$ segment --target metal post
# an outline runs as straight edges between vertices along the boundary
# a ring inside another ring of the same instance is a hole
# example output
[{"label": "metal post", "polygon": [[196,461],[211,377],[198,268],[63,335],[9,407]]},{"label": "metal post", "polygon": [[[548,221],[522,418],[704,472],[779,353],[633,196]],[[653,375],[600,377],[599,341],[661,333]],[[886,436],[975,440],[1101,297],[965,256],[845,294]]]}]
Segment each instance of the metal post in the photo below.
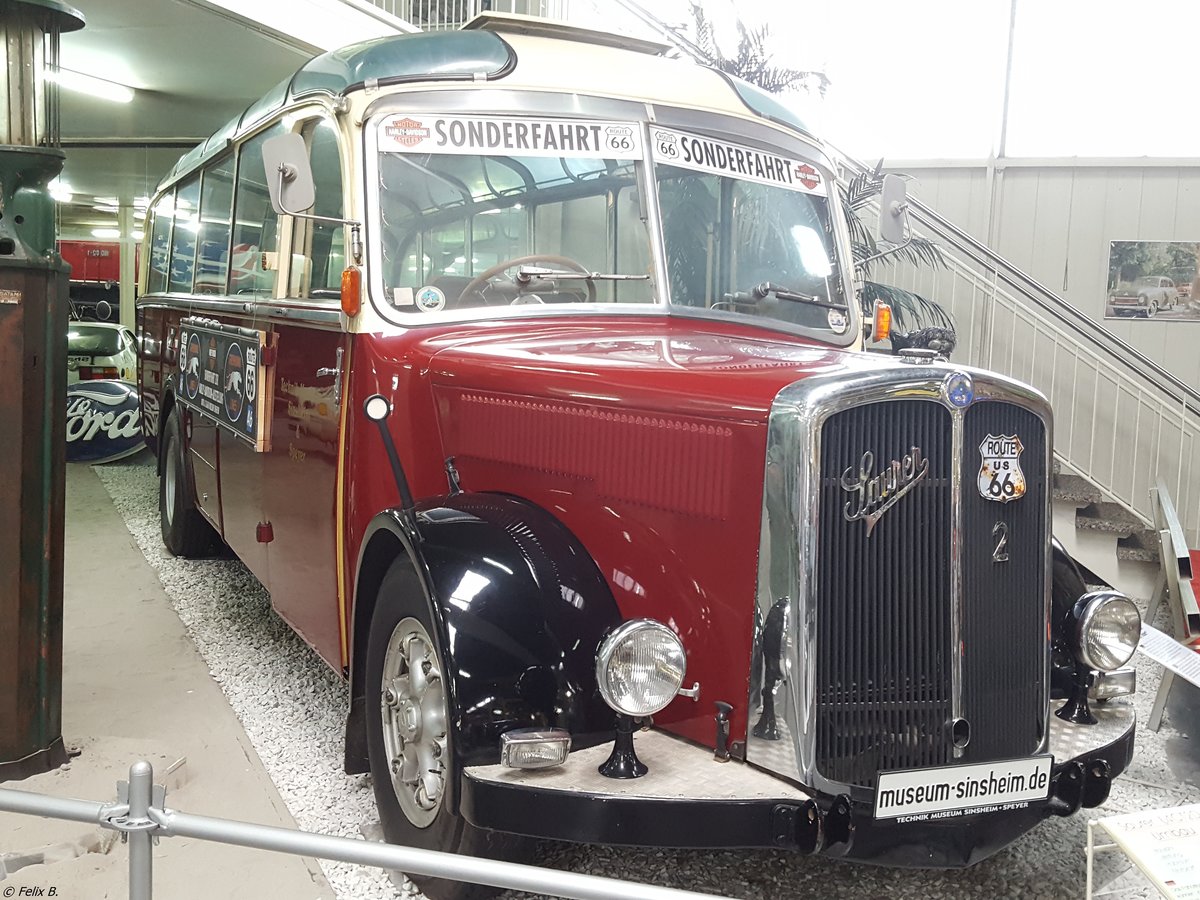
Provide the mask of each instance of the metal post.
[{"label": "metal post", "polygon": [[129,861],[129,900],[152,900],[152,846],[151,821],[148,814],[151,805],[153,785],[153,771],[149,762],[139,761],[132,765],[129,772],[128,795],[129,808],[128,819],[133,824],[144,822],[149,826],[146,830],[128,831]]}]

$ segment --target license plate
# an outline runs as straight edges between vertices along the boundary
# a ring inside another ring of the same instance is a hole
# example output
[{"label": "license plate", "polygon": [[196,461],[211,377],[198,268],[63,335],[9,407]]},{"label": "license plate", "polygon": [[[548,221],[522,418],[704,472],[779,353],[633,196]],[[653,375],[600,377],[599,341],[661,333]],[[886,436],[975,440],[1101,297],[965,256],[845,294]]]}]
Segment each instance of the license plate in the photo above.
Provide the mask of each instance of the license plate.
[{"label": "license plate", "polygon": [[876,819],[906,818],[935,819],[1027,806],[1031,803],[1047,800],[1053,756],[1045,755],[1012,760],[924,769],[883,772],[878,775],[874,815]]}]

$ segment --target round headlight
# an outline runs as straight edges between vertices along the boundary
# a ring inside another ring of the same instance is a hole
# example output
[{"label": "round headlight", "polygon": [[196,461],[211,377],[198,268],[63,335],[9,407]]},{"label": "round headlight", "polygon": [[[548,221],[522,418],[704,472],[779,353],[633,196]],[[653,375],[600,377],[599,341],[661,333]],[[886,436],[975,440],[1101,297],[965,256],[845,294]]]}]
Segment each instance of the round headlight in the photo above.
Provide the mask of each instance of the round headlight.
[{"label": "round headlight", "polygon": [[1137,648],[1140,637],[1141,618],[1137,607],[1128,597],[1114,591],[1097,591],[1086,594],[1076,603],[1075,610],[1077,621],[1077,647],[1080,660],[1088,667],[1106,672],[1119,668],[1127,663]]},{"label": "round headlight", "polygon": [[664,625],[651,619],[635,619],[623,623],[602,641],[597,652],[596,673],[600,693],[605,702],[617,712],[636,717],[652,715],[666,707],[677,694],[685,676],[686,662],[683,646],[676,634]]}]

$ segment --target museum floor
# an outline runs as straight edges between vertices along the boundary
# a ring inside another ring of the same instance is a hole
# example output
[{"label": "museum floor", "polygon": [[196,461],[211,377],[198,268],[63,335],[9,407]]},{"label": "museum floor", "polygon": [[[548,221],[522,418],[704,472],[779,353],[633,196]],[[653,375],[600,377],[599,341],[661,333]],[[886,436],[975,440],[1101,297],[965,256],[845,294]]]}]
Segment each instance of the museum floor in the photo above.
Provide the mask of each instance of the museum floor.
[{"label": "museum floor", "polygon": [[[340,727],[345,708],[345,689],[335,675],[271,613],[268,596],[235,559],[187,561],[169,557],[159,541],[154,465],[146,455],[102,468],[68,467],[63,729],[67,744],[82,751],[66,768],[7,786],[93,800],[112,799],[132,760],[148,757],[168,788],[167,805],[188,812],[358,836],[374,819],[368,779],[340,772]],[[672,851],[547,844],[541,859],[544,865],[735,897],[774,898],[805,896],[914,898],[1003,897],[1082,897],[1086,814],[1047,821],[1009,848],[969,870],[889,870],[770,851]],[[392,898],[405,895],[377,872],[173,838],[155,848],[155,897]],[[10,873],[1,887],[57,887],[56,897],[125,897],[127,853],[111,834],[95,827],[0,814],[0,860]],[[1157,735],[1139,727],[1136,758],[1097,817],[1200,800],[1200,754],[1196,753],[1200,706],[1195,690],[1177,687],[1163,728]],[[1115,854],[1098,861],[1099,884],[1133,889],[1120,897],[1148,896]],[[1156,665],[1140,660],[1138,710],[1143,722],[1159,678]],[[46,863],[29,865],[29,853],[44,849]]]}]

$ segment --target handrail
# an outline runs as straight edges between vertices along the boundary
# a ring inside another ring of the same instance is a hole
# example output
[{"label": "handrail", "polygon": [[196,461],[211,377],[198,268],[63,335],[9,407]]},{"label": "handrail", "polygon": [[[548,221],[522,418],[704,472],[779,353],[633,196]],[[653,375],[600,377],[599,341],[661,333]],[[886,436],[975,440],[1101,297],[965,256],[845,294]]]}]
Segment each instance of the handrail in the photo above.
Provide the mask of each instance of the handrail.
[{"label": "handrail", "polygon": [[[1118,358],[1122,364],[1143,378],[1154,383],[1196,415],[1200,415],[1200,394],[1173,374],[1115,335],[1050,289],[911,195],[908,199],[910,213],[925,226],[953,240],[956,248],[977,263],[991,268],[1010,285],[1030,297],[1062,321],[1072,323],[1080,334],[1093,344]],[[872,171],[861,162],[839,151],[835,151],[846,167],[859,173]]]},{"label": "handrail", "polygon": [[[152,845],[161,837],[181,837],[316,858],[580,900],[723,900],[711,894],[458,854],[302,831],[297,829],[190,814],[166,807],[166,788],[154,784],[151,764],[139,760],[130,767],[128,781],[117,783],[117,801],[110,803],[61,798],[0,787],[0,811],[96,824],[122,833],[129,846],[129,900],[150,900],[152,893]],[[10,887],[4,896],[15,893]]]}]

